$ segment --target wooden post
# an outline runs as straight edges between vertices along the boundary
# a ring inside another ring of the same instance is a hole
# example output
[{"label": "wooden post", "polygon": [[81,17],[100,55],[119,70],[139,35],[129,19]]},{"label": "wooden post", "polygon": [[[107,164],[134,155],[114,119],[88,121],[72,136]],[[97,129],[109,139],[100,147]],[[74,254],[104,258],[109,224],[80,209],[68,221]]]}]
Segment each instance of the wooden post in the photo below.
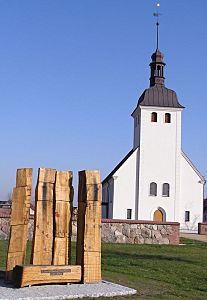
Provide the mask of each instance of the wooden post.
[{"label": "wooden post", "polygon": [[16,178],[16,187],[13,189],[12,202],[11,224],[9,243],[7,255],[6,272],[6,280],[12,280],[12,276],[13,268],[17,265],[24,264],[24,261],[26,252],[27,236],[29,217],[30,206],[32,183],[32,168],[25,168],[23,169],[17,169]]},{"label": "wooden post", "polygon": [[52,265],[53,236],[53,213],[54,205],[53,207],[54,187],[56,170],[52,169],[40,168],[39,167],[37,184],[35,192],[35,205],[34,228],[33,243],[32,250],[31,263],[34,265]]},{"label": "wooden post", "polygon": [[101,279],[101,207],[102,187],[100,179],[100,171],[80,171],[79,174],[78,206],[77,242],[76,255],[77,264],[82,266],[82,281],[85,283],[99,282]]},{"label": "wooden post", "polygon": [[69,172],[63,171],[57,171],[56,176],[54,200],[55,198],[55,227],[54,238],[53,261],[53,265],[67,265],[70,263],[71,255],[71,244],[72,222],[73,197],[72,176],[73,178],[72,172],[68,171]]}]

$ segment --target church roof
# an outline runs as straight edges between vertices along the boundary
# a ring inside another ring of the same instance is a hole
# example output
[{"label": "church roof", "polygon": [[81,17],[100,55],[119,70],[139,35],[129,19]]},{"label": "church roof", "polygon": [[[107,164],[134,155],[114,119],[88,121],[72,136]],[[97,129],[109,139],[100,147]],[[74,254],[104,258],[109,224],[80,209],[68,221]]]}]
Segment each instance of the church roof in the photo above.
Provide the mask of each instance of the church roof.
[{"label": "church roof", "polygon": [[141,105],[144,106],[152,106],[165,107],[180,108],[184,108],[178,101],[176,93],[172,90],[167,88],[163,85],[161,85],[155,84],[155,85],[145,90],[141,96],[138,101],[138,105],[137,106]]},{"label": "church roof", "polygon": [[133,153],[135,151],[132,149],[121,161],[111,172],[102,182],[102,184],[106,183],[114,174],[124,163]]}]

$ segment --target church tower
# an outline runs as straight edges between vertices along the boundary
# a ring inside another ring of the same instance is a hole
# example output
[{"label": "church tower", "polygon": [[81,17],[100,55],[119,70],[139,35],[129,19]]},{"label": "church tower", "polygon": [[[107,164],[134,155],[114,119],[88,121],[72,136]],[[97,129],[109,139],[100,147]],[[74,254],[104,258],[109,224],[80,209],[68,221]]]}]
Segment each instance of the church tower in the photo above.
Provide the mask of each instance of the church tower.
[{"label": "church tower", "polygon": [[165,87],[165,83],[164,72],[165,64],[163,60],[163,55],[158,48],[151,56],[152,60],[150,64],[150,87],[144,91],[138,101],[138,104],[132,115],[134,119],[134,138],[133,149],[139,149],[137,155],[137,195],[136,218],[141,220],[156,219],[161,221],[178,219],[179,211],[179,201],[180,179],[180,163],[181,141],[181,114],[184,107],[179,103],[175,92]]},{"label": "church tower", "polygon": [[157,21],[157,46],[156,51],[151,55],[150,72],[150,88],[146,89],[139,99],[137,107],[132,114],[134,121],[134,149],[139,148],[137,160],[137,184],[138,189],[136,195],[136,218],[141,220],[152,219],[162,221],[178,219],[179,215],[180,179],[180,163],[181,141],[181,114],[184,107],[179,103],[175,92],[165,87],[165,81],[164,72],[165,64],[163,60],[164,57],[158,48],[159,34],[159,24]]},{"label": "church tower", "polygon": [[[102,214],[103,218],[120,219],[126,219],[158,221],[174,221],[180,223],[181,230],[196,231],[198,222],[202,222],[203,218],[203,195],[205,180],[181,148],[181,117],[184,107],[179,103],[175,91],[168,89],[165,85],[165,78],[164,73],[165,69],[164,56],[160,51],[158,46],[159,38],[159,24],[157,21],[157,44],[156,51],[151,55],[150,72],[150,86],[143,92],[138,101],[137,106],[132,114],[134,121],[134,131],[133,148],[102,182],[103,186],[103,199]],[[158,17],[160,14],[154,14]]]}]

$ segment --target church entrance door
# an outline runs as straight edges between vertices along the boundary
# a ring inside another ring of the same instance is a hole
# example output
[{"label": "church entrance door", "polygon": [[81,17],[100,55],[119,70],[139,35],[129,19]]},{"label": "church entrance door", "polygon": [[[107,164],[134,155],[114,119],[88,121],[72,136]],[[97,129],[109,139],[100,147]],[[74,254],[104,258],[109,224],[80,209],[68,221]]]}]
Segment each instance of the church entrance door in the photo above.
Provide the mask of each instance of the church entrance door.
[{"label": "church entrance door", "polygon": [[158,209],[158,211],[157,209],[154,213],[153,220],[156,221],[163,221],[164,220],[163,216],[163,212],[162,211]]}]

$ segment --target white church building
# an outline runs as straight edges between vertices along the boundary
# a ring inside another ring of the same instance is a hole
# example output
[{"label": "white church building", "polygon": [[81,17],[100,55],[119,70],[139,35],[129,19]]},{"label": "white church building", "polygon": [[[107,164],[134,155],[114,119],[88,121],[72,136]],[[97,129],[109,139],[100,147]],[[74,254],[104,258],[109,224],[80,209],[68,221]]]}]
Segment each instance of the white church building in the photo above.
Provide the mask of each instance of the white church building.
[{"label": "white church building", "polygon": [[182,113],[184,107],[179,103],[175,92],[165,87],[164,68],[163,54],[159,51],[157,46],[157,50],[153,53],[150,65],[151,70],[150,87],[143,92],[138,101],[137,106],[131,115],[134,120],[134,129],[133,148],[126,156],[103,181],[103,192],[102,217],[112,219],[123,219],[180,222],[180,230],[184,230],[196,231],[198,223],[203,221],[203,204],[205,179],[196,168],[181,148],[181,135]]}]

